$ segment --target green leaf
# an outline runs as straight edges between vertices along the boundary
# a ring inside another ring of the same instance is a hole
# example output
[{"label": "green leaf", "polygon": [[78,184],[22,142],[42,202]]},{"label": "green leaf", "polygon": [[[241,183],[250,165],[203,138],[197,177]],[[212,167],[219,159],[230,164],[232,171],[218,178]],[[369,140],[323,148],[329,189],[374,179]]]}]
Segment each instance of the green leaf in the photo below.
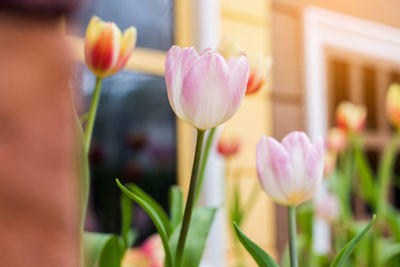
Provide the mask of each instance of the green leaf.
[{"label": "green leaf", "polygon": [[[193,210],[193,212],[184,249],[182,267],[190,267],[199,266],[207,240],[208,234],[210,230],[217,208],[203,207],[198,207]],[[175,253],[176,251],[181,227],[181,223],[174,231],[170,239],[171,250]]]},{"label": "green leaf", "polygon": [[[400,243],[396,242],[391,242],[393,243],[384,244],[381,251],[380,256],[381,263],[383,263],[383,264],[392,259],[393,257],[398,256],[400,255]],[[390,266],[388,265],[382,265],[385,266]]]},{"label": "green leaf", "polygon": [[159,234],[162,241],[165,253],[166,259],[166,263],[165,263],[167,267],[172,267],[172,256],[170,247],[168,241],[169,234],[167,229],[170,228],[169,222],[165,212],[162,209],[153,199],[137,187],[133,185],[130,187],[135,190],[130,191],[120,183],[118,179],[116,179],[117,184],[122,191],[130,198],[143,208],[152,220]]},{"label": "green leaf", "polygon": [[166,213],[162,207],[150,196],[145,192],[137,186],[133,184],[129,185],[129,189],[133,194],[138,196],[148,203],[155,210],[163,224],[167,233],[167,236],[171,236],[172,230],[171,226],[169,222],[169,219]]},{"label": "green leaf", "polygon": [[169,196],[170,216],[170,222],[172,229],[175,229],[179,224],[182,220],[183,214],[183,195],[181,189],[177,186],[172,186],[170,190]]},{"label": "green leaf", "polygon": [[379,166],[378,177],[378,184],[377,203],[377,207],[378,215],[382,215],[380,213],[386,211],[388,190],[392,176],[394,163],[396,155],[398,151],[399,144],[400,138],[400,133],[397,133],[392,139],[386,148],[383,154],[382,159]]},{"label": "green leaf", "polygon": [[238,239],[260,267],[279,267],[279,266],[270,255],[261,248],[256,244],[249,239],[241,230],[238,225],[234,222],[234,225]]},{"label": "green leaf", "polygon": [[84,257],[85,267],[120,267],[120,248],[118,238],[115,234],[91,233],[84,232]]},{"label": "green leaf", "polygon": [[353,136],[352,141],[353,139],[354,152],[355,160],[357,168],[358,169],[361,181],[361,187],[360,187],[362,195],[364,198],[370,205],[375,206],[375,190],[374,175],[371,168],[369,164],[366,156],[362,148],[361,142],[358,136]]},{"label": "green leaf", "polygon": [[85,138],[83,129],[78,117],[75,111],[74,112],[76,126],[75,124],[76,129],[77,151],[77,163],[78,175],[80,184],[81,196],[81,230],[83,234],[84,223],[86,216],[86,212],[88,203],[90,182],[90,173],[88,157],[87,153],[85,149]]},{"label": "green leaf", "polygon": [[346,244],[336,256],[332,263],[331,263],[330,267],[335,267],[342,266],[347,257],[351,254],[361,240],[364,236],[369,230],[372,226],[375,221],[376,217],[375,214],[369,224],[348,243]]},{"label": "green leaf", "polygon": [[[123,251],[125,251],[132,246],[133,243],[137,236],[136,232],[131,229],[132,215],[133,208],[133,204],[130,198],[124,194],[121,194],[120,204],[121,206],[121,238]],[[125,187],[130,188],[131,186],[130,184]]]},{"label": "green leaf", "polygon": [[241,201],[240,197],[240,193],[238,181],[237,180],[233,181],[235,182],[233,186],[232,200],[230,202],[231,204],[229,209],[231,222],[232,221],[238,222],[236,223],[239,225],[241,225],[243,216],[243,213],[240,206]]},{"label": "green leaf", "polygon": [[385,216],[387,223],[388,227],[390,230],[390,231],[397,242],[400,242],[400,215],[396,209],[393,207],[391,206],[390,205],[385,214]]}]

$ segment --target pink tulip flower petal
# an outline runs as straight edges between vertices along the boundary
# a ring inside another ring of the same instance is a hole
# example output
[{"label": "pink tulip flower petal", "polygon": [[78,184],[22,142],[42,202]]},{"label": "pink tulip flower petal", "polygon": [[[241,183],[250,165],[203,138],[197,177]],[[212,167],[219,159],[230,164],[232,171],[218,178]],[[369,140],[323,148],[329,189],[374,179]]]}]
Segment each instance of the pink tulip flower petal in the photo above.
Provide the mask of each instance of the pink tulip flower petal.
[{"label": "pink tulip flower petal", "polygon": [[287,154],[283,147],[273,138],[262,137],[260,141],[258,142],[256,151],[257,159],[257,167],[258,177],[261,185],[264,190],[271,198],[280,203],[284,203],[286,198],[284,194],[282,186],[285,182],[289,176],[290,171],[290,167],[288,164],[289,159]]},{"label": "pink tulip flower petal", "polygon": [[210,51],[201,55],[199,60],[194,64],[184,77],[181,95],[181,103],[190,122],[200,129],[207,129],[212,128],[223,122],[224,117],[227,111],[229,103],[229,90],[228,86],[229,82],[229,69],[224,59],[218,54]]},{"label": "pink tulip flower petal", "polygon": [[249,75],[249,64],[247,59],[244,55],[236,58],[230,58],[227,62],[230,73],[229,88],[230,105],[227,113],[225,116],[225,120],[230,119],[237,111],[245,94],[246,90],[247,83]]},{"label": "pink tulip flower petal", "polygon": [[298,205],[313,198],[322,180],[323,174],[324,147],[322,138],[313,144],[309,141],[308,136],[301,132],[292,132],[283,139],[282,143],[277,142],[276,139],[263,137],[259,142],[257,146],[257,169],[260,182],[262,186],[268,195],[277,202],[284,205]]},{"label": "pink tulip flower petal", "polygon": [[181,49],[181,48],[177,46],[173,46],[168,50],[167,57],[165,67],[165,76],[168,96],[170,104],[177,116],[184,120],[186,120],[185,112],[182,110],[181,103],[181,92],[182,88],[183,78],[189,70],[193,64],[197,61],[199,57],[197,53],[193,47]]},{"label": "pink tulip flower petal", "polygon": [[173,46],[168,50],[165,68],[165,75],[169,101],[174,111],[178,117],[189,123],[198,129],[204,130],[218,126],[232,117],[237,110],[244,96],[248,77],[249,67],[246,58],[240,58],[236,60],[231,60],[229,64],[225,60],[219,53],[211,49],[204,50],[199,56],[193,48],[180,49],[178,46]]}]

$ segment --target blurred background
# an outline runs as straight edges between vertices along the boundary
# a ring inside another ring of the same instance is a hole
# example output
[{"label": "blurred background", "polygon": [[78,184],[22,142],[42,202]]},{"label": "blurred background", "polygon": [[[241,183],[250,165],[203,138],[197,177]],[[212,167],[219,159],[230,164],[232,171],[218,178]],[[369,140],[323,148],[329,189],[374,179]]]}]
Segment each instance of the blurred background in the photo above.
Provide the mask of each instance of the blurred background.
[{"label": "blurred background", "polygon": [[[17,0],[19,1],[1,1],[2,13],[17,19],[24,28],[25,17],[40,21],[38,28],[54,25],[66,32],[74,67],[71,77],[74,99],[81,115],[88,107],[95,79],[83,62],[83,40],[86,27],[91,17],[96,15],[107,21],[114,21],[122,30],[131,25],[137,27],[137,46],[124,71],[105,80],[90,153],[91,176],[92,183],[89,214],[86,223],[87,230],[118,233],[120,229],[119,192],[114,179],[137,184],[167,209],[168,205],[168,188],[176,183],[186,190],[192,165],[194,132],[192,128],[176,118],[168,102],[164,77],[165,54],[171,45],[194,46],[199,50],[209,47],[218,48],[222,39],[228,38],[237,42],[244,51],[272,58],[272,68],[265,71],[266,82],[259,93],[245,98],[239,113],[223,127],[239,136],[242,146],[241,152],[230,161],[231,173],[240,172],[240,177],[228,178],[224,184],[225,171],[223,158],[214,151],[208,168],[206,185],[202,198],[204,204],[223,204],[232,191],[236,183],[240,183],[240,193],[244,199],[253,193],[252,189],[257,176],[255,166],[255,145],[261,135],[272,135],[279,140],[292,130],[306,131],[313,138],[326,135],[328,129],[334,126],[335,111],[339,103],[345,100],[364,105],[368,111],[366,130],[363,134],[367,158],[375,172],[384,147],[389,141],[394,131],[384,115],[386,90],[392,82],[400,82],[400,2],[395,0],[344,0],[328,1],[306,0],[120,0],[94,0],[63,2]],[[287,209],[273,203],[265,194],[260,194],[242,228],[247,235],[276,258],[282,258],[287,244]],[[212,236],[218,241],[209,243],[204,260],[210,266],[234,266],[235,255],[229,221],[224,206],[216,220]],[[139,246],[156,231],[149,218],[141,208],[135,205],[133,209],[133,226],[139,234],[134,247]],[[370,218],[371,208],[354,194],[351,200],[352,210],[357,220]],[[397,210],[400,206],[400,188],[392,183],[387,197]],[[400,173],[400,159],[396,158],[394,180]],[[250,259],[246,266],[254,266]]]}]

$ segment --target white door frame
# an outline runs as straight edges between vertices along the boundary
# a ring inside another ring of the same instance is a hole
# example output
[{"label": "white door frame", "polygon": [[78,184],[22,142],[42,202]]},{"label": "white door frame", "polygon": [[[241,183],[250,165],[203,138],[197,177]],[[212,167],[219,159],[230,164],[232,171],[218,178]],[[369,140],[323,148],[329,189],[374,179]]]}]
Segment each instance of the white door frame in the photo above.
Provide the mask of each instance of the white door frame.
[{"label": "white door frame", "polygon": [[306,114],[307,131],[312,138],[325,135],[327,128],[327,106],[326,69],[324,53],[324,47],[329,46],[388,61],[400,63],[400,29],[339,13],[316,7],[309,7],[304,9],[303,18],[304,44],[305,84]]}]

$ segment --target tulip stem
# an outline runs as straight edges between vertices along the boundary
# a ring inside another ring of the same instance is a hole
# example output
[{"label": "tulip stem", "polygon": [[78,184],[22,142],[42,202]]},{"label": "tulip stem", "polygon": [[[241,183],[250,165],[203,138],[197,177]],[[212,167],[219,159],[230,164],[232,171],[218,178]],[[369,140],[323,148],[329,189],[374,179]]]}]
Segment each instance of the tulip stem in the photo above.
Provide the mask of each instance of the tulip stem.
[{"label": "tulip stem", "polygon": [[288,207],[289,223],[289,240],[290,260],[290,266],[293,267],[298,267],[297,250],[296,230],[296,207],[294,206],[290,206]]},{"label": "tulip stem", "polygon": [[197,205],[199,199],[203,184],[205,173],[207,162],[209,155],[210,150],[213,143],[214,136],[216,131],[216,126],[209,131],[209,132],[205,146],[204,151],[204,155],[202,158],[200,167],[199,178],[198,187],[197,185],[195,200],[195,205]]},{"label": "tulip stem", "polygon": [[196,144],[195,153],[192,171],[190,183],[188,196],[185,208],[183,220],[182,225],[180,232],[178,244],[176,254],[176,258],[175,267],[181,267],[185,243],[187,236],[189,228],[191,218],[194,205],[195,196],[197,191],[198,182],[198,178],[200,177],[201,168],[199,168],[201,164],[202,160],[202,151],[203,143],[205,135],[205,130],[197,130],[197,137]]},{"label": "tulip stem", "polygon": [[101,89],[102,79],[103,78],[97,77],[96,79],[96,83],[88,115],[87,120],[87,122],[85,132],[85,150],[87,154],[89,151],[92,135],[94,124],[96,117],[99,102]]}]

